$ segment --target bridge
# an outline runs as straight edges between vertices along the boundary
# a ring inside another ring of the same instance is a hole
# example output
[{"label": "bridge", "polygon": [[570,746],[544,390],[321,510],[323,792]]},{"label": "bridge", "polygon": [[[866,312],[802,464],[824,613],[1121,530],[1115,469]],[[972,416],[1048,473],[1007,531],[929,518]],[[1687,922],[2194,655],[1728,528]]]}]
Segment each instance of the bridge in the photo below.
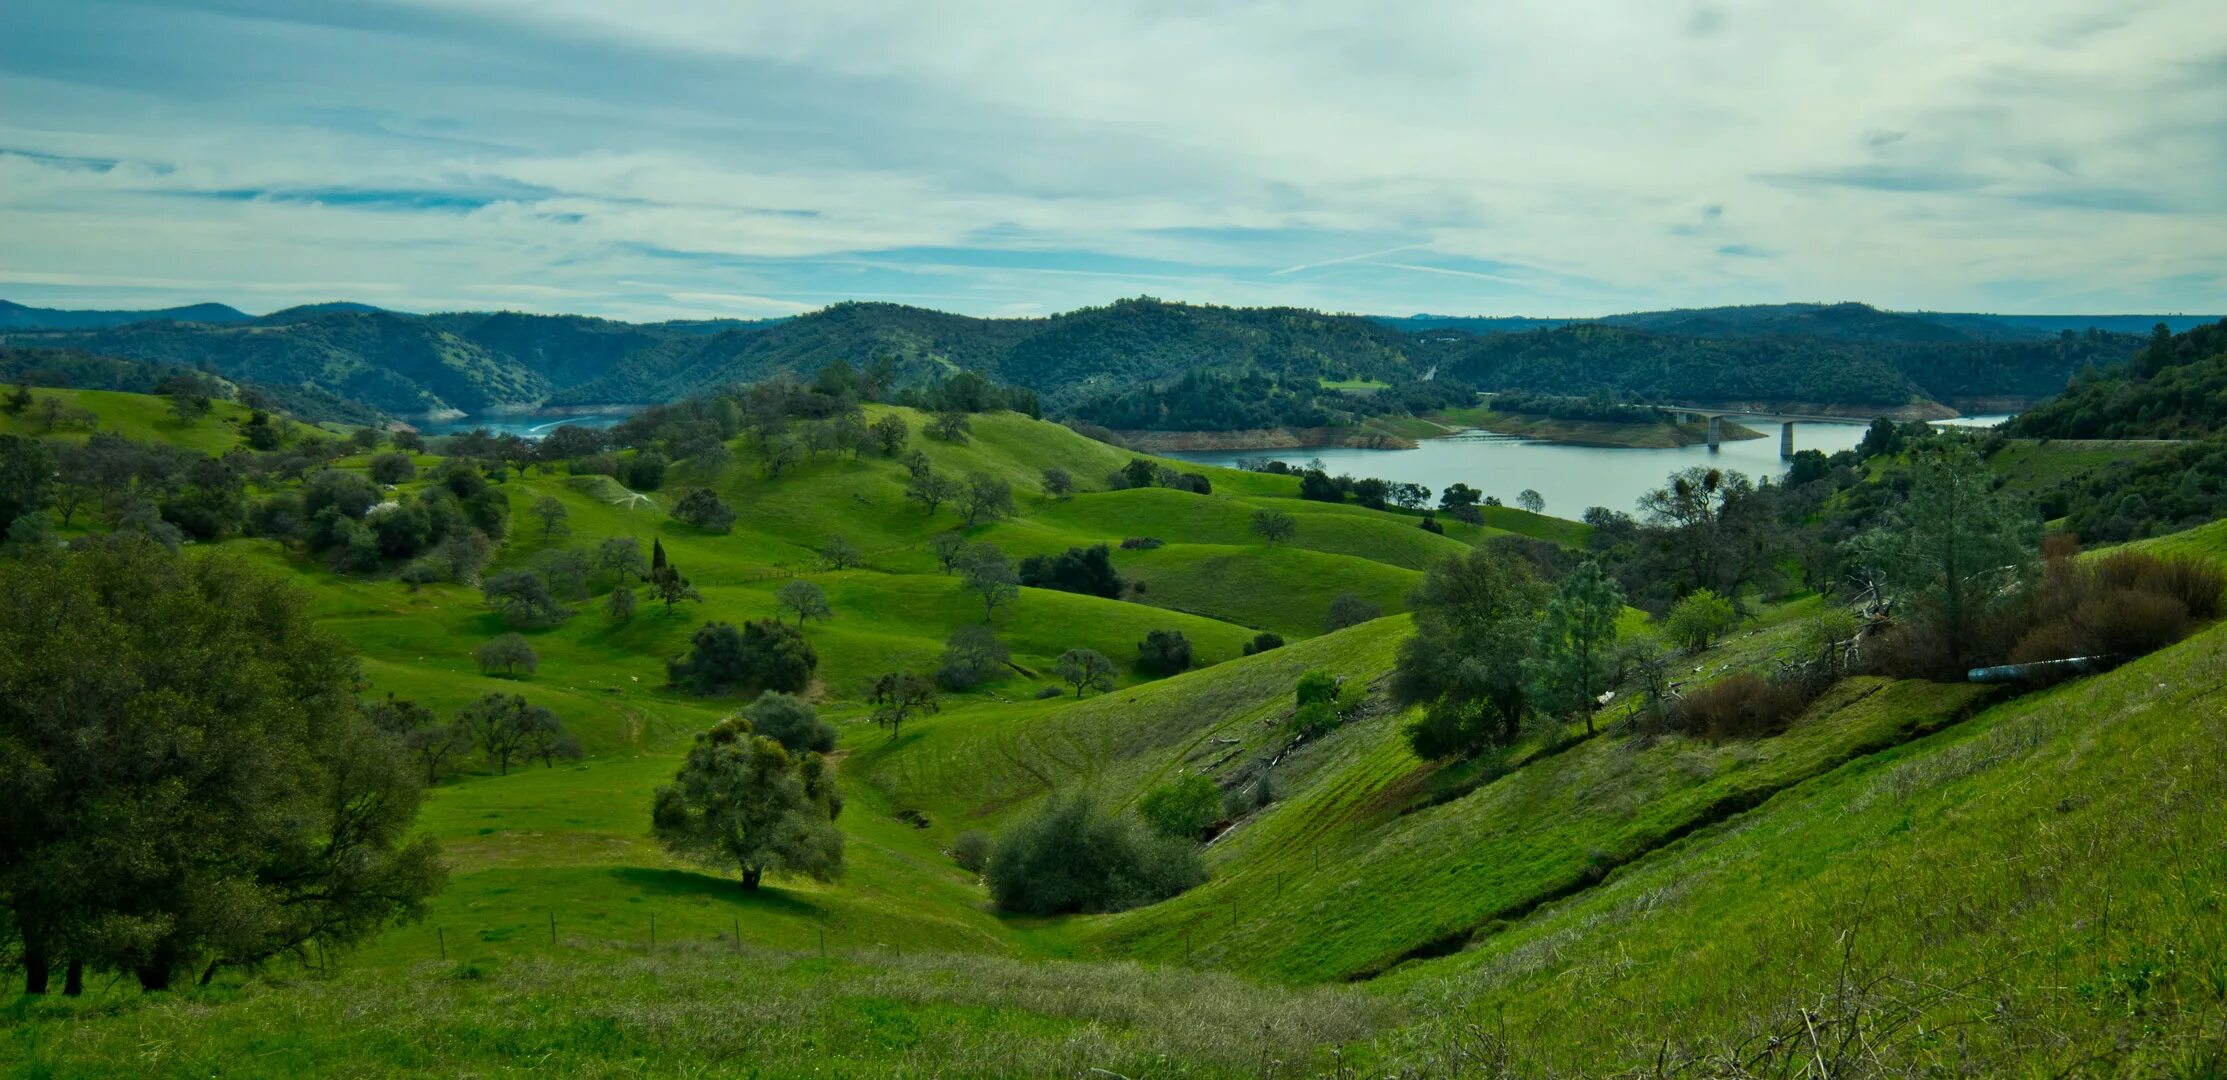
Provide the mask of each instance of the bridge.
[{"label": "bridge", "polygon": [[1721,423],[1727,418],[1759,421],[1763,423],[1777,422],[1781,424],[1780,458],[1789,461],[1795,453],[1794,433],[1797,422],[1867,424],[1877,417],[1794,413],[1781,411],[1720,409],[1683,406],[1652,406],[1656,411],[1670,415],[1680,425],[1693,422],[1695,418],[1706,418],[1708,422],[1707,443],[1711,450],[1719,449],[1721,441]]}]

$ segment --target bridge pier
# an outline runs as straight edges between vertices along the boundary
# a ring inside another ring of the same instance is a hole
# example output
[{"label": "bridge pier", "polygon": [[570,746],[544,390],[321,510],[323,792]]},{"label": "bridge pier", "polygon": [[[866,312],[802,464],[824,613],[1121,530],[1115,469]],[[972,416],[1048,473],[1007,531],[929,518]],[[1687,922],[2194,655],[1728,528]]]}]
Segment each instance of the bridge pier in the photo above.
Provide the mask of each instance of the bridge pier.
[{"label": "bridge pier", "polygon": [[1795,452],[1794,434],[1795,430],[1795,422],[1790,420],[1782,423],[1780,454],[1781,460],[1791,460]]},{"label": "bridge pier", "polygon": [[1719,416],[1713,415],[1708,418],[1707,441],[1708,448],[1712,451],[1720,450],[1721,436],[1721,424],[1723,419]]}]

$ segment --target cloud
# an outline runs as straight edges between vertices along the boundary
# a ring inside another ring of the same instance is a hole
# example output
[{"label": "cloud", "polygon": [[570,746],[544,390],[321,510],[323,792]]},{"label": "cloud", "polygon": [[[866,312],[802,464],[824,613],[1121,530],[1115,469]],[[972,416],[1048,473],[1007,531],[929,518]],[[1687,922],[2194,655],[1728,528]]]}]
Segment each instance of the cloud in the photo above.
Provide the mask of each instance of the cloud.
[{"label": "cloud", "polygon": [[2035,0],[2012,22],[1978,0],[1843,5],[1425,3],[1379,19],[1327,0],[1169,8],[1053,0],[989,0],[969,8],[853,2],[453,0],[304,5],[268,0],[19,0],[0,14],[0,274],[11,299],[83,305],[216,299],[263,307],[342,296],[421,310],[491,303],[632,317],[778,314],[849,297],[896,299],[976,312],[1056,310],[1136,292],[1216,302],[1305,304],[1338,310],[1573,313],[1830,295],[1932,309],[2004,302],[1998,282],[2021,281],[2020,299],[2134,308],[2217,308],[2227,207],[2227,9],[2201,1]]}]

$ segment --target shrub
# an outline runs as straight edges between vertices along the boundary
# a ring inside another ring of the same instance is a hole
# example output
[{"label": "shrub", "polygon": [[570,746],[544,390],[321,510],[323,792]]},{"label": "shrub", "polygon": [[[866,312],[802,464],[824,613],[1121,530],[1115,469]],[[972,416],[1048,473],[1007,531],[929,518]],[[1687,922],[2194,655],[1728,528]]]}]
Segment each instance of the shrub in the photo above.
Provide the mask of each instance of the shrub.
[{"label": "shrub", "polygon": [[827,753],[834,749],[837,737],[836,728],[820,718],[812,705],[789,693],[769,689],[742,711],[757,734],[774,740],[792,753],[808,752]]},{"label": "shrub", "polygon": [[979,874],[987,867],[994,842],[990,835],[980,830],[969,830],[958,835],[953,842],[951,853],[955,863],[963,869]]},{"label": "shrub", "polygon": [[1707,588],[1693,592],[1673,606],[1664,623],[1665,634],[1673,642],[1691,652],[1699,652],[1707,649],[1737,624],[1738,616],[1730,602]]},{"label": "shrub", "polygon": [[1222,800],[1220,790],[1211,779],[1201,774],[1191,773],[1155,788],[1146,794],[1139,802],[1139,813],[1160,835],[1196,841],[1203,839],[1205,831],[1220,819]]},{"label": "shrub", "polygon": [[1251,782],[1230,789],[1223,793],[1223,815],[1225,819],[1233,819],[1264,808],[1280,797],[1280,791],[1271,772],[1264,771]]},{"label": "shrub", "polygon": [[1685,695],[1672,722],[1680,730],[1712,739],[1753,738],[1781,733],[1816,697],[1801,682],[1790,679],[1766,679],[1744,671]]},{"label": "shrub", "polygon": [[369,463],[370,476],[376,482],[382,484],[400,484],[414,479],[416,475],[416,465],[407,453],[387,453],[374,456]]},{"label": "shrub", "polygon": [[1008,828],[993,847],[986,871],[993,900],[1004,910],[1027,914],[1118,911],[1167,898],[1196,885],[1206,877],[1196,844],[1155,834],[1136,818],[1111,814],[1102,809],[1086,794],[1054,796],[1036,813]]},{"label": "shrub", "polygon": [[1158,538],[1148,537],[1123,538],[1120,545],[1123,550],[1152,550],[1163,546],[1164,542]]},{"label": "shrub", "polygon": [[1326,618],[1325,632],[1331,632],[1379,618],[1383,614],[1380,607],[1351,593],[1340,593],[1330,604]]},{"label": "shrub", "polygon": [[693,635],[688,656],[667,663],[670,683],[701,696],[724,694],[748,686],[794,693],[808,686],[817,664],[817,656],[797,629],[776,621],[760,620],[747,623],[740,629],[723,622],[708,622]]},{"label": "shrub", "polygon": [[1444,528],[1433,516],[1426,514],[1419,522],[1419,527],[1424,531],[1439,535],[1444,535]]},{"label": "shrub", "polygon": [[673,517],[706,530],[722,533],[730,531],[736,517],[735,511],[711,490],[701,487],[688,489],[672,510]]},{"label": "shrub", "polygon": [[639,451],[632,460],[627,463],[624,480],[627,486],[637,491],[653,491],[662,486],[669,461],[664,455],[657,451]]},{"label": "shrub", "polygon": [[1286,643],[1280,635],[1264,631],[1259,633],[1249,642],[1243,646],[1243,655],[1254,655],[1282,647]]},{"label": "shrub", "polygon": [[1107,545],[1099,544],[1088,548],[1074,547],[1057,556],[1037,555],[1024,558],[1018,566],[1019,585],[1051,589],[1118,600],[1126,585],[1111,566]]},{"label": "shrub", "polygon": [[1138,645],[1138,666],[1148,674],[1170,675],[1190,669],[1193,658],[1191,644],[1180,630],[1152,630]]},{"label": "shrub", "polygon": [[1040,688],[1034,695],[1035,699],[1042,700],[1064,696],[1065,691],[1056,686],[1047,685]]}]

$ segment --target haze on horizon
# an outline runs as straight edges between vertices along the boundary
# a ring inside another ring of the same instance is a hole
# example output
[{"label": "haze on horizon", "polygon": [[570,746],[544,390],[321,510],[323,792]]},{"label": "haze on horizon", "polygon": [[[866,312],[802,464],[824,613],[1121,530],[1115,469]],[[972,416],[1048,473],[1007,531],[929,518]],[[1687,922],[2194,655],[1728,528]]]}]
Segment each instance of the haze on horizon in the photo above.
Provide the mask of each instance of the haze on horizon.
[{"label": "haze on horizon", "polygon": [[882,299],[979,314],[1042,314],[1129,295],[1382,313],[1574,315],[1727,303],[1855,299],[1895,308],[2082,313],[2204,311],[2227,307],[2227,6],[2212,0],[2043,0],[2014,9],[1962,0],[1797,6],[1758,3],[1434,4],[1375,19],[1342,2],[1127,10],[1066,0],[949,5],[430,0],[306,6],[265,0],[18,0],[0,11],[0,298],[64,307],[149,307],[215,300],[253,311],[340,298],[420,311],[499,307],[641,319],[792,314],[844,299]]}]

